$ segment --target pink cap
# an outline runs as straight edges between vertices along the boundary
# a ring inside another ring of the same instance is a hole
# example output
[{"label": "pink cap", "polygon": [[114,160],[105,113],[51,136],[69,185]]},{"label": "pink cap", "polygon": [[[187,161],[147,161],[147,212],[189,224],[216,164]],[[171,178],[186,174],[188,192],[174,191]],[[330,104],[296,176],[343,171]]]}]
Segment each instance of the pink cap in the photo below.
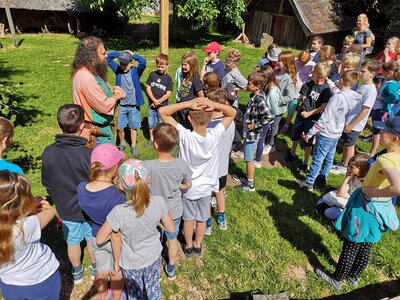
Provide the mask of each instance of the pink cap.
[{"label": "pink cap", "polygon": [[107,170],[113,167],[119,163],[126,156],[124,152],[120,151],[117,147],[111,144],[101,144],[94,148],[92,152],[91,157],[91,164],[98,162],[102,164],[104,166],[100,169],[102,170]]},{"label": "pink cap", "polygon": [[218,52],[219,53],[221,49],[220,45],[216,42],[212,42],[203,50],[208,53],[214,52]]}]

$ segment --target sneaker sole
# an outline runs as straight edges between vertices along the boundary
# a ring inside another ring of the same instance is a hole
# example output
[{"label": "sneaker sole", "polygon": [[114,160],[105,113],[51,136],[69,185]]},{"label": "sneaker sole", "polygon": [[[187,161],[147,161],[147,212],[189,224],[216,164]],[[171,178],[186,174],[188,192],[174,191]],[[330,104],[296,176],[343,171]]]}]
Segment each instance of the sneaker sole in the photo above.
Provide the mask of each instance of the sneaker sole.
[{"label": "sneaker sole", "polygon": [[77,280],[74,279],[73,282],[74,280],[74,285],[77,284],[81,284],[83,281],[83,276],[81,279]]}]

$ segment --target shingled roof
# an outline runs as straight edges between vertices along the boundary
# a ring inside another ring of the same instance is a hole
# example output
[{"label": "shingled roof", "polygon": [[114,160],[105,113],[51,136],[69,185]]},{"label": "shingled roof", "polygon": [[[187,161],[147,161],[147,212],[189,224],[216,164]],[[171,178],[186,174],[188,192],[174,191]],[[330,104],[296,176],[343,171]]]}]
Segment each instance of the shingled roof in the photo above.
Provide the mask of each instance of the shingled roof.
[{"label": "shingled roof", "polygon": [[[76,0],[8,0],[11,9],[19,9],[47,11],[76,11],[83,12],[91,10],[84,6],[80,1]],[[6,4],[7,0],[0,0],[0,8],[4,8]]]}]

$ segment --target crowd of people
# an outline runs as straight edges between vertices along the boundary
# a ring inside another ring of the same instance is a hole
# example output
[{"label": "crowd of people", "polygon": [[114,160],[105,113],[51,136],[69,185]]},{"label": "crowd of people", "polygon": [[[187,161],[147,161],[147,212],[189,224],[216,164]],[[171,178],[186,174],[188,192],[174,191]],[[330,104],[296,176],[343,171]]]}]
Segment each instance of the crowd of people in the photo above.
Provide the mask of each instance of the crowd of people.
[{"label": "crowd of people", "polygon": [[[243,159],[246,164],[246,175],[231,174],[233,179],[241,183],[234,188],[243,192],[256,192],[255,170],[262,167],[262,157],[278,151],[275,145],[277,134],[286,135],[290,128],[291,148],[283,161],[297,165],[305,176],[305,180],[295,179],[300,187],[311,191],[317,184],[325,188],[330,173],[345,174],[345,179],[339,188],[324,195],[316,204],[316,211],[330,220],[336,221],[335,226],[344,236],[344,245],[334,274],[318,267],[314,273],[338,291],[345,280],[356,288],[360,276],[368,263],[372,244],[378,242],[385,231],[397,229],[399,222],[394,208],[395,198],[400,192],[400,43],[397,37],[388,38],[385,49],[373,59],[366,58],[372,51],[374,38],[365,15],[357,17],[357,27],[344,39],[342,52],[338,54],[318,35],[311,40],[311,50],[302,50],[296,59],[292,51],[284,51],[276,44],[270,45],[265,55],[246,78],[238,68],[241,56],[237,49],[228,49],[224,64],[219,58],[221,47],[217,42],[211,42],[204,50],[207,54],[200,69],[196,53],[189,51],[183,55],[181,65],[176,72],[176,104],[168,103],[173,91],[173,79],[167,72],[169,57],[163,53],[156,56],[156,70],[150,73],[146,81],[145,93],[148,99],[148,125],[150,138],[144,147],[154,147],[158,158],[140,162],[140,154],[136,146],[141,117],[140,107],[146,103],[141,86],[141,76],[148,64],[143,57],[128,50],[107,53],[100,38],[86,37],[80,41],[73,63],[72,75],[74,104],[61,105],[57,113],[57,120],[62,133],[56,135],[54,143],[45,148],[42,158],[42,182],[54,203],[54,207],[43,197],[34,197],[22,168],[0,159],[0,216],[2,243],[0,254],[0,285],[4,299],[59,299],[61,285],[59,263],[48,246],[40,242],[41,231],[57,214],[62,227],[74,283],[79,284],[83,279],[81,242],[86,239],[90,262],[89,273],[97,290],[98,299],[144,299],[161,299],[161,264],[168,280],[175,280],[177,273],[178,235],[183,232],[182,248],[186,257],[202,256],[204,235],[212,235],[213,205],[218,230],[228,230],[225,201],[229,159]],[[355,154],[355,145],[368,122],[370,115],[373,121],[371,152]],[[9,120],[0,117],[0,155],[12,145],[13,125]],[[240,110],[238,93],[241,89],[252,92],[244,110]],[[342,161],[334,165],[334,157],[339,141],[344,141]],[[129,127],[132,159],[125,160],[128,141],[125,136],[125,127]],[[108,66],[116,75],[115,85],[110,85],[107,79]],[[300,160],[296,149],[302,140],[304,144],[304,159]],[[163,238],[166,242],[166,256],[161,258]],[[379,142],[384,149],[377,153]],[[286,123],[280,122],[287,112]]]}]

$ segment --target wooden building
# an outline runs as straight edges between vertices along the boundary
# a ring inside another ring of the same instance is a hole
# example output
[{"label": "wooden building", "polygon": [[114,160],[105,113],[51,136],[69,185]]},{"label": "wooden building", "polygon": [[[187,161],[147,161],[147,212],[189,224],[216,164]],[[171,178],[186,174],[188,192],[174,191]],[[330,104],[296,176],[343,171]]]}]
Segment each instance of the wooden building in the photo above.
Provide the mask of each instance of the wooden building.
[{"label": "wooden building", "polygon": [[247,12],[244,17],[246,25],[245,32],[251,42],[258,46],[263,33],[267,33],[273,37],[275,44],[292,47],[299,49],[308,49],[310,40],[314,35],[320,35],[324,37],[325,43],[340,49],[344,36],[350,32],[351,28],[355,26],[355,20],[352,20],[341,12],[340,7],[336,4],[334,0],[247,0]]}]

